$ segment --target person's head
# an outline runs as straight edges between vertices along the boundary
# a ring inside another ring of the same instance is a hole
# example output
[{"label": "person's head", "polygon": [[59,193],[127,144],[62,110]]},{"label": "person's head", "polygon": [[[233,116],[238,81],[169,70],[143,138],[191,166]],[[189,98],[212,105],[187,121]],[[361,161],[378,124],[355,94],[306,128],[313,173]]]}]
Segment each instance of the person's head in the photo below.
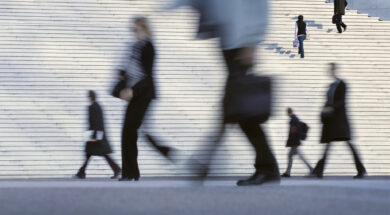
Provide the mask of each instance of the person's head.
[{"label": "person's head", "polygon": [[304,18],[303,15],[299,15],[298,18],[297,22],[298,20],[298,22],[302,22]]},{"label": "person's head", "polygon": [[127,75],[125,70],[121,69],[119,69],[118,72],[117,76],[119,80],[126,80],[127,79]]},{"label": "person's head", "polygon": [[292,108],[288,107],[287,109],[287,113],[290,118],[293,114],[293,112]]},{"label": "person's head", "polygon": [[329,64],[329,75],[334,78],[337,78],[337,64],[332,62],[332,63]]},{"label": "person's head", "polygon": [[151,30],[148,19],[145,17],[137,17],[132,20],[132,29],[137,39],[143,40],[147,39],[151,39],[152,35]]},{"label": "person's head", "polygon": [[90,102],[93,103],[96,101],[96,93],[94,91],[90,90],[88,92],[88,97]]}]

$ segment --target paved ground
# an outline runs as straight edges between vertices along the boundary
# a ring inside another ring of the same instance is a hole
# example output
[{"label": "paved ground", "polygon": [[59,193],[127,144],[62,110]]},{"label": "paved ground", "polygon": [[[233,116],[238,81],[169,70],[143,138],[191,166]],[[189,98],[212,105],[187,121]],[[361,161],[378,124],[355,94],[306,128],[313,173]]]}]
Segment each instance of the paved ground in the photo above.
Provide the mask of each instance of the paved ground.
[{"label": "paved ground", "polygon": [[303,215],[307,214],[320,215],[324,214],[339,215],[347,214],[356,215],[390,215],[390,178],[382,177],[372,177],[362,180],[354,180],[349,177],[329,177],[321,180],[301,178],[284,179],[280,185],[271,185],[248,187],[235,187],[235,178],[223,178],[207,180],[202,186],[187,179],[152,178],[144,179],[138,182],[120,182],[106,179],[68,180],[0,180],[0,215],[7,215],[47,215],[68,214],[72,215],[85,214],[107,214],[114,215],[118,214],[135,215],[139,214],[194,215],[226,215],[235,214],[239,215],[254,214],[269,215],[278,214],[287,215],[292,214]]}]

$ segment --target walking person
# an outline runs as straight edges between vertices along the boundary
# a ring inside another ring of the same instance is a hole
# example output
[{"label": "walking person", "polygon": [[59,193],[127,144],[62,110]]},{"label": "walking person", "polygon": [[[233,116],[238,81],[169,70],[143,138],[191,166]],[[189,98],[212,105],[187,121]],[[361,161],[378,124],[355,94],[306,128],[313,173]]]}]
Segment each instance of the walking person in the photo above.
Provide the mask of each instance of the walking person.
[{"label": "walking person", "polygon": [[[298,117],[294,114],[292,109],[288,107],[287,112],[287,113],[290,118],[289,127],[289,134],[286,146],[291,148],[290,149],[288,156],[288,165],[286,171],[282,175],[282,177],[290,177],[293,161],[293,157],[294,155],[298,155],[299,157],[305,164],[309,169],[310,174],[311,173],[313,169],[309,163],[304,157],[302,153],[300,152],[299,147],[301,144],[301,140],[303,139],[303,135],[306,135],[305,132],[301,122]],[[306,131],[307,133],[307,129],[306,127]]]},{"label": "walking person", "polygon": [[103,156],[115,174],[110,178],[114,179],[118,177],[121,171],[120,167],[119,167],[109,155],[112,151],[109,143],[106,136],[104,123],[103,110],[99,104],[96,100],[96,94],[93,90],[88,92],[88,97],[91,104],[88,109],[89,123],[90,139],[86,144],[85,153],[86,151],[86,158],[84,163],[75,176],[77,178],[83,179],[87,176],[85,172],[89,161],[92,156]]},{"label": "walking person", "polygon": [[333,83],[329,86],[326,103],[321,114],[321,117],[323,125],[322,130],[321,143],[327,144],[322,158],[320,159],[312,172],[312,176],[322,178],[327,157],[332,142],[342,141],[346,141],[353,155],[357,172],[356,178],[363,178],[367,174],[365,168],[362,163],[356,150],[352,143],[350,142],[351,138],[350,126],[349,121],[347,115],[346,98],[347,86],[345,82],[341,79],[337,77],[337,67],[335,63],[331,63],[329,72],[330,76],[334,79]]},{"label": "walking person", "polygon": [[346,0],[334,0],[334,10],[333,23],[337,25],[336,26],[339,34],[343,32],[342,27],[346,32],[347,26],[342,20],[342,16],[345,15],[345,9],[347,5],[348,4]]},{"label": "walking person", "polygon": [[306,40],[307,34],[307,26],[305,22],[303,21],[304,17],[301,15],[299,15],[295,25],[295,40],[296,38],[299,42],[299,49],[298,54],[300,54],[301,58],[304,58],[304,40]]},{"label": "walking person", "polygon": [[[136,37],[136,41],[132,47],[130,63],[130,67],[128,71],[129,78],[121,72],[119,76],[118,75],[120,81],[117,86],[119,85],[123,85],[123,80],[127,80],[127,84],[124,89],[120,89],[119,96],[120,98],[128,102],[124,121],[122,131],[122,176],[119,180],[124,181],[139,180],[140,176],[140,172],[138,162],[138,148],[137,144],[138,138],[138,133],[150,104],[156,97],[156,92],[153,74],[153,69],[155,57],[155,51],[151,36],[151,31],[147,17],[136,17],[132,23],[132,30]],[[150,134],[145,134],[147,139],[160,153],[169,158],[169,154],[171,150],[169,147],[158,145],[156,140]],[[116,90],[114,90],[114,95]]]},{"label": "walking person", "polygon": [[[225,91],[225,100],[230,98],[227,92],[230,81],[234,81],[238,77],[243,77],[247,74],[254,68],[257,46],[257,44],[263,40],[268,22],[268,0],[229,0],[192,1],[179,0],[173,8],[188,4],[196,9],[200,14],[198,37],[202,39],[207,39],[217,37],[220,39],[220,51],[223,56],[228,73],[228,79]],[[238,124],[254,148],[256,154],[255,165],[255,173],[250,177],[246,179],[237,181],[237,186],[256,185],[260,185],[264,183],[280,181],[280,175],[278,165],[276,160],[267,141],[265,133],[262,128],[261,123],[251,119],[239,120]],[[225,118],[214,142],[207,150],[210,154],[205,166],[200,168],[204,170],[200,172],[200,176],[207,176],[207,166],[215,149],[225,131],[226,118]],[[228,108],[224,105],[223,111],[225,116]],[[251,104],[240,104],[247,105],[249,109]]]}]

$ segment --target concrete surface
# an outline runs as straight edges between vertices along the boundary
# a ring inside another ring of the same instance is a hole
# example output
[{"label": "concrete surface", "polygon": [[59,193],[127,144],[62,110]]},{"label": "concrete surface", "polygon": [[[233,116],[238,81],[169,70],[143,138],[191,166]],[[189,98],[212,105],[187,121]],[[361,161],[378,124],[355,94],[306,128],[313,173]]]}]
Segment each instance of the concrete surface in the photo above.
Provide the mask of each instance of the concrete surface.
[{"label": "concrete surface", "polygon": [[74,180],[70,179],[44,180],[0,180],[0,215],[25,215],[32,214],[36,215],[79,214],[125,214],[129,215],[144,214],[162,214],[171,215],[175,214],[192,215],[221,214],[225,215],[234,214],[262,214],[266,215],[281,214],[296,214],[300,215],[309,214],[321,215],[326,214],[339,215],[346,214],[385,215],[390,214],[390,177],[372,177],[362,180],[354,180],[350,177],[328,177],[321,179],[293,178],[283,179],[280,185],[269,185],[246,187],[238,187],[234,185],[237,178],[220,178],[207,180],[203,185],[195,181],[183,178],[144,178],[138,182],[120,182],[113,180],[101,179]]}]

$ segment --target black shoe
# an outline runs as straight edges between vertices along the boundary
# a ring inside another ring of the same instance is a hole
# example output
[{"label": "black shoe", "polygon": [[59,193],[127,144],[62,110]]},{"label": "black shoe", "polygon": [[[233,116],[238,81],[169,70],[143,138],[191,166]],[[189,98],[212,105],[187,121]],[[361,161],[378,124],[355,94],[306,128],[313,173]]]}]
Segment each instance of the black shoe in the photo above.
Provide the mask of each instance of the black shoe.
[{"label": "black shoe", "polygon": [[323,174],[320,174],[311,172],[309,175],[305,176],[307,178],[323,178]]},{"label": "black shoe", "polygon": [[287,177],[285,178],[291,177],[290,174],[284,173],[280,176],[283,177]]},{"label": "black shoe", "polygon": [[278,175],[271,175],[259,173],[260,174],[255,174],[249,178],[245,180],[241,180],[237,181],[237,186],[245,186],[256,185],[260,185],[266,183],[279,183],[280,181],[280,176]]},{"label": "black shoe", "polygon": [[344,33],[347,29],[347,26],[345,24],[344,31]]},{"label": "black shoe", "polygon": [[118,170],[114,172],[114,175],[110,178],[113,179],[117,179],[119,176],[121,172],[121,169],[118,169]]},{"label": "black shoe", "polygon": [[73,176],[73,178],[78,179],[85,179],[86,178],[86,174],[84,173],[85,174],[79,173],[77,173],[77,174]]},{"label": "black shoe", "polygon": [[360,172],[355,176],[354,175],[354,179],[361,179],[365,177],[366,175],[367,177],[367,173],[365,170]]},{"label": "black shoe", "polygon": [[131,181],[132,179],[128,177],[122,177],[117,180],[119,181]]}]

